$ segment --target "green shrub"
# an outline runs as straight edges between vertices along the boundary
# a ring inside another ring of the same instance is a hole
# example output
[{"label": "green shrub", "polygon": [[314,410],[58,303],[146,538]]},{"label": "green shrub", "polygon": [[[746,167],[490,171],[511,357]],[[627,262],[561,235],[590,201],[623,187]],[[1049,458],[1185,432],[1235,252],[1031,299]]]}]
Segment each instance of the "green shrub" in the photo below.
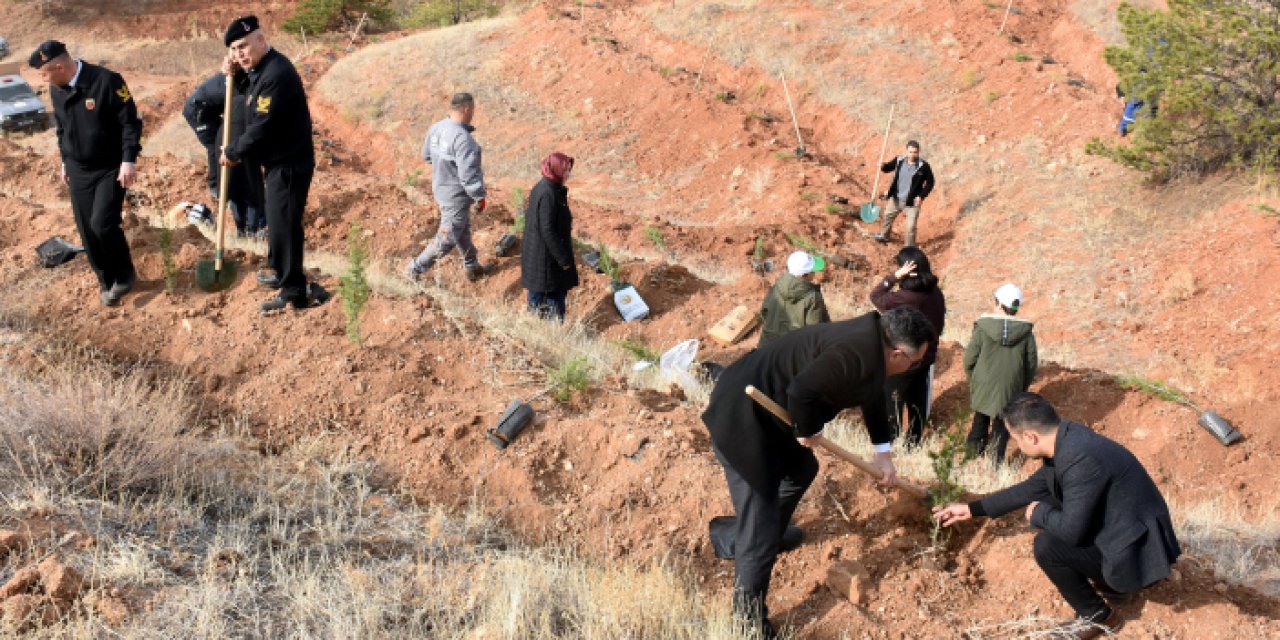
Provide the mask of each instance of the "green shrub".
[{"label": "green shrub", "polygon": [[611,255],[605,245],[601,244],[598,249],[600,270],[610,279],[611,283],[618,283],[620,280],[620,266],[617,262]]},{"label": "green shrub", "polygon": [[555,398],[563,403],[572,399],[574,395],[583,391],[590,385],[592,368],[588,360],[580,355],[563,361],[559,366],[547,370],[548,382],[553,389]]},{"label": "green shrub", "polygon": [[292,33],[297,33],[304,29],[307,34],[316,34],[329,31],[354,29],[363,14],[368,14],[368,25],[386,25],[393,16],[389,0],[301,0],[292,16],[283,23],[283,28]]},{"label": "green shrub", "polygon": [[343,302],[342,306],[345,318],[346,332],[349,340],[358,345],[362,344],[363,339],[360,329],[361,316],[366,306],[370,293],[370,288],[366,275],[366,268],[369,252],[368,245],[361,226],[357,223],[351,226],[348,233],[348,265],[345,273],[341,276],[338,290]]},{"label": "green shrub", "polygon": [[503,2],[477,0],[428,0],[419,3],[401,22],[406,27],[413,28],[450,26],[483,18],[496,16],[502,8]]},{"label": "green shrub", "polygon": [[1126,146],[1095,139],[1087,144],[1086,152],[1107,157],[1123,165],[1143,170],[1156,180],[1207,172],[1223,166],[1273,168],[1280,157],[1280,109],[1275,108],[1280,86],[1280,4],[1276,0],[1168,0],[1168,11],[1121,4],[1117,12],[1126,45],[1107,47],[1103,56],[1119,77],[1128,97],[1142,99],[1145,103]]}]

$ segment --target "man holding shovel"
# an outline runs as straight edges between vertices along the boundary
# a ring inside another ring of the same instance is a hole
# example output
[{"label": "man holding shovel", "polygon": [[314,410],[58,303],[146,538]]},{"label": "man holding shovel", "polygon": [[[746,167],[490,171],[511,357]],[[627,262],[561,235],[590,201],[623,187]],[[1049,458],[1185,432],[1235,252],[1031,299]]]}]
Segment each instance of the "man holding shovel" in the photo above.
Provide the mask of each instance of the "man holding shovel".
[{"label": "man holding shovel", "polygon": [[[918,366],[936,337],[928,319],[915,308],[901,307],[882,314],[874,312],[849,320],[806,327],[791,332],[748,354],[721,373],[702,418],[710,431],[715,455],[723,467],[736,515],[734,538],[735,583],[733,611],[765,638],[776,638],[765,602],[781,539],[801,498],[818,473],[818,462],[810,448],[821,443],[823,426],[844,409],[859,407],[876,451],[874,463],[882,473],[881,485],[893,485],[897,478],[890,451],[891,431],[883,398],[886,376],[898,375]],[[750,385],[789,411],[795,430],[743,392]]]},{"label": "man holding shovel", "polygon": [[56,124],[56,136],[61,158],[61,179],[69,188],[73,214],[90,265],[97,277],[102,305],[113,306],[134,286],[136,275],[126,236],[121,228],[123,204],[126,192],[136,178],[135,164],[141,149],[142,123],[128,87],[120,75],[105,68],[72,58],[62,42],[49,40],[39,45],[29,58],[29,63],[49,86]]},{"label": "man holding shovel", "polygon": [[223,72],[246,100],[248,114],[244,132],[223,149],[221,163],[232,168],[245,161],[253,171],[261,170],[265,177],[264,205],[268,230],[269,262],[275,276],[259,275],[259,283],[280,289],[278,295],[260,306],[263,312],[278,311],[291,304],[299,309],[322,303],[329,297],[318,285],[308,286],[303,268],[304,237],[303,214],[315,166],[311,117],[302,81],[291,61],[268,44],[255,16],[245,16],[232,22],[223,39],[231,55],[223,63]]},{"label": "man holding shovel", "polygon": [[883,164],[880,169],[882,173],[894,172],[894,176],[883,198],[888,200],[881,231],[873,237],[881,243],[888,242],[893,224],[900,213],[905,211],[907,219],[904,242],[904,246],[915,246],[917,226],[921,206],[924,199],[928,197],[935,184],[934,176],[929,164],[920,157],[920,144],[914,140],[907,142],[905,154]]}]

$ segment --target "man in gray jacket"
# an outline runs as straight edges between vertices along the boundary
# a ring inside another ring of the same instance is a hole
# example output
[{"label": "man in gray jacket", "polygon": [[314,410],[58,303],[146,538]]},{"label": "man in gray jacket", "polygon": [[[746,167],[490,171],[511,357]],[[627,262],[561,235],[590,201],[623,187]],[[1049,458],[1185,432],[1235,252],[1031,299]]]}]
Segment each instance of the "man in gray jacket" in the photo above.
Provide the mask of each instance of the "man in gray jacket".
[{"label": "man in gray jacket", "polygon": [[937,508],[934,515],[946,526],[978,516],[996,517],[1025,507],[1025,518],[1032,527],[1040,530],[1033,543],[1034,559],[1076,613],[1077,618],[1062,625],[1058,637],[1091,638],[1113,631],[1120,619],[1108,603],[1126,602],[1131,594],[1168,576],[1180,553],[1166,501],[1140,462],[1124,447],[1078,423],[1061,420],[1051,405],[1039,395],[1024,392],[1013,398],[1003,411],[1012,438],[1026,456],[1043,460],[1045,465],[1025,481],[967,504],[959,503]]},{"label": "man in gray jacket", "polygon": [[437,233],[422,253],[405,265],[405,275],[414,281],[456,246],[460,250],[468,279],[474,281],[486,274],[488,268],[480,264],[471,236],[470,214],[473,205],[477,214],[486,208],[486,192],[481,164],[481,149],[470,133],[475,130],[471,123],[475,110],[474,97],[468,93],[460,93],[453,96],[450,105],[450,116],[433,125],[428,132],[421,152],[422,158],[433,166],[432,186],[434,196],[440,210],[440,224]]}]

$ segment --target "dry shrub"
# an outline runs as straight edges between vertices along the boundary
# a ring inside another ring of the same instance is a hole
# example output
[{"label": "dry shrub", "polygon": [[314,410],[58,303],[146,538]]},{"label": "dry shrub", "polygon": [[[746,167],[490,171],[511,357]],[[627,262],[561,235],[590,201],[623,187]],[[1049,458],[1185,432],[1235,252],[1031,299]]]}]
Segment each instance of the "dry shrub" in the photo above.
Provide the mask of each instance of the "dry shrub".
[{"label": "dry shrub", "polygon": [[5,369],[0,387],[0,481],[6,485],[34,481],[60,488],[71,496],[102,498],[157,490],[186,476],[200,466],[200,455],[191,448],[192,402],[183,385],[168,381],[152,388],[137,374],[116,375],[107,365],[82,361],[83,367],[62,366],[52,371],[45,381],[35,381]]}]

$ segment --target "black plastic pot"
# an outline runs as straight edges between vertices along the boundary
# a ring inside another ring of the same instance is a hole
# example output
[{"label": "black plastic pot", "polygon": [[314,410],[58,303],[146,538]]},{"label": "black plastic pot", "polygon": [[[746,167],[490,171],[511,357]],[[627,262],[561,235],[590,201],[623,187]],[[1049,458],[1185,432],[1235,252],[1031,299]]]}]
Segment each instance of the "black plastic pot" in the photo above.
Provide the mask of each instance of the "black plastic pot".
[{"label": "black plastic pot", "polygon": [[499,449],[505,449],[532,420],[534,413],[533,409],[530,405],[519,400],[513,400],[507,407],[497,423],[488,433],[488,440]]},{"label": "black plastic pot", "polygon": [[506,257],[518,243],[518,238],[515,234],[509,233],[504,233],[498,240],[495,245],[494,254],[498,257]]},{"label": "black plastic pot", "polygon": [[1206,411],[1200,414],[1198,423],[1218,439],[1223,445],[1228,446],[1244,438],[1230,423],[1219,415],[1212,411]]}]

